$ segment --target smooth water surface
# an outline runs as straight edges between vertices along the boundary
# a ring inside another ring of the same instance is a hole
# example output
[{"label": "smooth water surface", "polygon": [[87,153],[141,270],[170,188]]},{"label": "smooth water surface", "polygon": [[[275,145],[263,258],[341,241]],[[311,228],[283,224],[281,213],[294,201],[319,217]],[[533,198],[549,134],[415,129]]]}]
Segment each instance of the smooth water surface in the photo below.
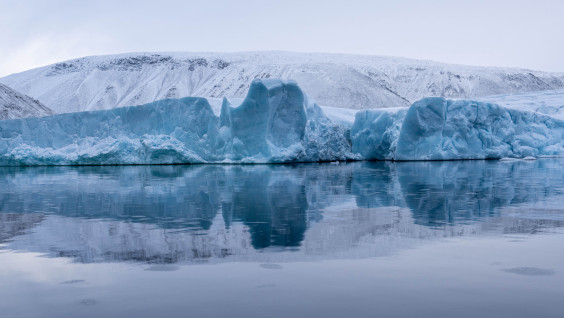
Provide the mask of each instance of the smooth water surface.
[{"label": "smooth water surface", "polygon": [[2,317],[447,317],[560,317],[564,316],[564,159],[544,159],[535,161],[363,162],[345,164],[145,166],[0,168],[0,312]]}]

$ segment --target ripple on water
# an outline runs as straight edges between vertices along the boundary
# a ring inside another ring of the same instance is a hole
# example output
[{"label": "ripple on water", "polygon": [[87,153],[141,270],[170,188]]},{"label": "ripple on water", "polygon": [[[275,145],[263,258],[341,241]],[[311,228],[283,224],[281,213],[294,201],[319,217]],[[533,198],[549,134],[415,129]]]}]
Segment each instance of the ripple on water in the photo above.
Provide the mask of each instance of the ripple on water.
[{"label": "ripple on water", "polygon": [[264,264],[260,264],[260,267],[266,269],[272,269],[276,270],[278,269],[282,269],[282,266],[278,264],[268,263]]},{"label": "ripple on water", "polygon": [[514,267],[516,268],[502,269],[502,271],[519,275],[528,276],[551,276],[556,274],[556,271],[551,269],[545,269],[533,267]]},{"label": "ripple on water", "polygon": [[163,272],[176,271],[180,269],[180,267],[179,266],[171,265],[155,265],[145,269],[145,271],[159,271]]}]

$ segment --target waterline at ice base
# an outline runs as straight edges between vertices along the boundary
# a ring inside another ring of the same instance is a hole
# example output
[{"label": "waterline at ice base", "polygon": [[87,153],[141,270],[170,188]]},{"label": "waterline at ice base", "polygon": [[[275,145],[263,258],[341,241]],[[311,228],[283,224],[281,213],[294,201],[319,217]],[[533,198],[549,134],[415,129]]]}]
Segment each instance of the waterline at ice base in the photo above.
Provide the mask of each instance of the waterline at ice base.
[{"label": "waterline at ice base", "polygon": [[204,98],[192,97],[161,100],[149,104],[98,111],[68,113],[45,117],[7,120],[0,121],[0,166],[50,165],[188,164],[195,163],[280,163],[361,160],[445,160],[556,157],[564,155],[564,122],[550,115],[524,110],[506,108],[493,103],[439,98],[425,98],[408,107],[366,110],[358,111],[353,119],[349,110],[321,107],[309,99],[296,82],[273,79],[253,80],[248,94],[240,105],[234,105],[226,98],[220,106]]}]

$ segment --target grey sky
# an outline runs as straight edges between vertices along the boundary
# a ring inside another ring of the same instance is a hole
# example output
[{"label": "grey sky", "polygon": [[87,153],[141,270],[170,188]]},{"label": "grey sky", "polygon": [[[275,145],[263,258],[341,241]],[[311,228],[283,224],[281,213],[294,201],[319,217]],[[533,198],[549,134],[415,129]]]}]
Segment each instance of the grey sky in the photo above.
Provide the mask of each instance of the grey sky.
[{"label": "grey sky", "polygon": [[564,72],[564,1],[560,0],[488,0],[456,1],[434,0],[379,1],[375,0],[312,1],[302,0],[269,1],[263,0],[148,1],[144,0],[128,1],[0,0],[0,76],[80,56],[143,51],[237,51],[274,50],[344,53],[399,56],[453,63],[478,65],[513,66],[542,70]]}]

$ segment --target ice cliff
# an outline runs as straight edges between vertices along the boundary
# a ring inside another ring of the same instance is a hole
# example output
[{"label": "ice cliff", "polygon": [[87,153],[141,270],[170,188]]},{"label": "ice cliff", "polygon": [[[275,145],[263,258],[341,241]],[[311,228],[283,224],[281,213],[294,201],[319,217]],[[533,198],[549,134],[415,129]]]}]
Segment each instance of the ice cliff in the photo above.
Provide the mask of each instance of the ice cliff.
[{"label": "ice cliff", "polygon": [[296,82],[271,79],[253,80],[246,98],[236,107],[224,98],[219,115],[215,114],[208,99],[192,97],[162,100],[139,106],[116,108],[111,110],[62,114],[54,116],[0,121],[0,165],[67,165],[225,163],[273,163],[348,160],[438,160],[539,157],[544,156],[562,156],[564,152],[564,122],[540,113],[506,108],[490,103],[439,98],[425,98],[407,108],[368,110],[357,112],[353,123],[349,114],[327,109],[329,116],[317,104],[310,102]]},{"label": "ice cliff", "polygon": [[361,159],[358,155],[352,154],[346,128],[329,120],[317,105],[309,102],[296,82],[276,80],[255,80],[242,104],[234,108],[224,99],[220,116],[216,116],[206,99],[192,97],[162,100],[139,106],[118,108],[102,111],[70,113],[47,117],[0,121],[0,165],[75,165],[209,163],[259,163]]},{"label": "ice cliff", "polygon": [[461,100],[457,101],[447,100],[443,98],[427,98],[413,104],[407,112],[398,139],[395,159],[402,160],[441,160],[464,159],[481,159],[511,157],[521,158],[525,157],[558,156],[563,153],[564,122],[538,113],[504,108],[495,104]]},{"label": "ice cliff", "polygon": [[462,100],[449,100],[442,98],[425,98],[415,103],[407,109],[398,109],[393,111],[379,110],[368,110],[357,113],[354,124],[351,130],[352,151],[369,160],[443,160],[515,158],[553,156],[564,156],[564,122],[549,116],[534,112],[506,108],[490,103]]}]

